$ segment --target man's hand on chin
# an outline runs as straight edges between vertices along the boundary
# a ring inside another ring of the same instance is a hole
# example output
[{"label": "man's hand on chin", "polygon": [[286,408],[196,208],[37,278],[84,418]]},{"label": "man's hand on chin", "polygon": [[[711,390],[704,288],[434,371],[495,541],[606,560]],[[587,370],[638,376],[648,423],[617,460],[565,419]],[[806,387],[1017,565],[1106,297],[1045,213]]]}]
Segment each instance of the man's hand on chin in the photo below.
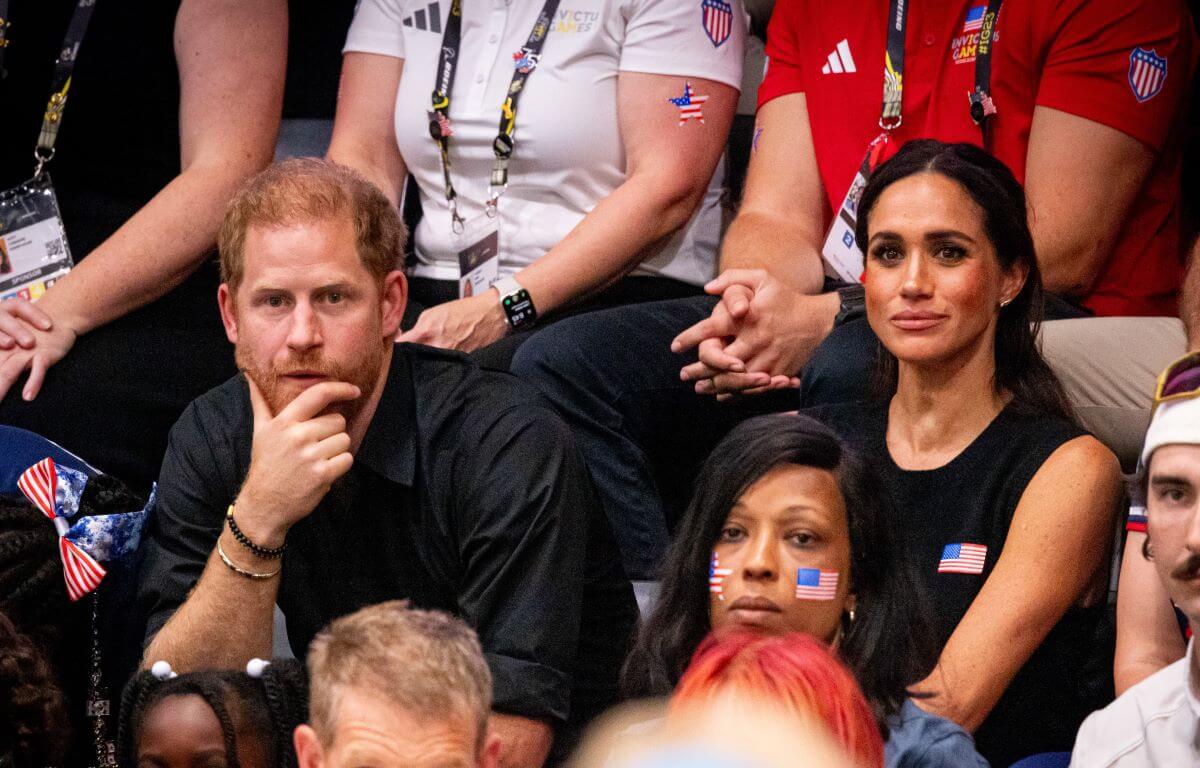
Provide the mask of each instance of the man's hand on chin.
[{"label": "man's hand on chin", "polygon": [[345,417],[339,412],[326,412],[331,404],[356,398],[362,394],[358,386],[344,382],[324,381],[307,388],[275,415],[251,375],[246,375],[254,418],[251,464],[235,505],[239,524],[251,540],[264,547],[280,547],[290,527],[308,515],[320,502],[334,482],[348,471],[352,465],[351,442]]}]

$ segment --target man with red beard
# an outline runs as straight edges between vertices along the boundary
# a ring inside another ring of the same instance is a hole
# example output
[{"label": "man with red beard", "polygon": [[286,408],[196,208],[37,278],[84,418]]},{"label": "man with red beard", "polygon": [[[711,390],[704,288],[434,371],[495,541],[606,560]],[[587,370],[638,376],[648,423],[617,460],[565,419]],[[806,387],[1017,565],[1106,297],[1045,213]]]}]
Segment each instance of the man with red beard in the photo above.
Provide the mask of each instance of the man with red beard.
[{"label": "man with red beard", "polygon": [[222,281],[217,300],[242,373],[193,402],[174,428],[162,468],[139,596],[148,617],[146,664],[165,658],[178,671],[210,667],[243,668],[249,658],[272,655],[274,604],[283,610],[294,655],[303,658],[310,639],[330,621],[367,605],[398,598],[460,615],[477,630],[494,680],[494,704],[488,728],[500,737],[506,765],[539,765],[546,757],[556,730],[564,749],[582,723],[614,701],[617,673],[637,615],[632,593],[570,434],[551,409],[508,375],[483,371],[460,354],[414,345],[393,345],[408,292],[403,274],[395,268],[403,249],[403,225],[383,194],[350,170],[318,159],[288,161],[253,178],[233,199],[220,233]]}]

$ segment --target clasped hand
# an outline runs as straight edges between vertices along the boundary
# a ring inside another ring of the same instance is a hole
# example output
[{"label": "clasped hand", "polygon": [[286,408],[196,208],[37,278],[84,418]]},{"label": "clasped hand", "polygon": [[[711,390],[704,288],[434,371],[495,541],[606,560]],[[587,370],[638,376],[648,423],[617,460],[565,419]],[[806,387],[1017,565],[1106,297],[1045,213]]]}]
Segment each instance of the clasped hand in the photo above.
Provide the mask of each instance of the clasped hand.
[{"label": "clasped hand", "polygon": [[12,298],[0,302],[0,399],[4,398],[13,385],[25,371],[30,372],[21,396],[28,401],[33,400],[40,391],[48,369],[67,355],[77,338],[76,332],[63,323],[56,322],[47,311],[24,299]]},{"label": "clasped hand", "polygon": [[798,373],[831,328],[836,305],[831,314],[828,296],[811,296],[797,292],[762,270],[730,269],[704,287],[707,293],[722,296],[710,316],[682,332],[672,342],[672,351],[679,353],[696,346],[699,361],[681,368],[681,379],[695,382],[695,392],[726,399],[736,394],[750,395],[774,390],[799,387]]}]

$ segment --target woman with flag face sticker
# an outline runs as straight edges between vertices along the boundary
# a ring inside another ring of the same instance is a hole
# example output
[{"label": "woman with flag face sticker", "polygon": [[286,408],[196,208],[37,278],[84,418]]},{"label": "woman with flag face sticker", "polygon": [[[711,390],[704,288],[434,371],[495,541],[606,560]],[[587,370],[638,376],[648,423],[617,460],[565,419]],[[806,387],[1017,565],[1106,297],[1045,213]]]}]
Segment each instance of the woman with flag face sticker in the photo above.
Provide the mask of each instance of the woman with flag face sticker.
[{"label": "woman with flag face sticker", "polygon": [[829,424],[879,467],[903,519],[901,540],[932,600],[931,620],[939,657],[933,672],[916,687],[918,705],[974,731],[979,750],[993,765],[1008,765],[1029,754],[1070,750],[1081,719],[1102,701],[1112,662],[1097,641],[1120,476],[1112,452],[1074,425],[1062,388],[1034,344],[1043,296],[1023,190],[1004,164],[976,146],[924,140],[911,142],[872,176],[860,200],[856,236],[867,256],[864,279],[867,318],[884,349],[877,375],[877,399],[813,409],[810,413]]},{"label": "woman with flag face sticker", "polygon": [[899,521],[878,478],[856,454],[845,449],[832,431],[808,417],[778,414],[749,419],[730,432],[707,459],[688,510],[664,568],[660,598],[639,635],[623,672],[623,685],[630,696],[666,695],[673,689],[703,638],[710,632],[747,631],[770,635],[801,632],[826,643],[855,675],[886,738],[886,766],[984,766],[968,735],[953,723],[919,709],[908,698],[907,687],[929,672],[922,661],[929,658],[920,596],[896,536]]}]

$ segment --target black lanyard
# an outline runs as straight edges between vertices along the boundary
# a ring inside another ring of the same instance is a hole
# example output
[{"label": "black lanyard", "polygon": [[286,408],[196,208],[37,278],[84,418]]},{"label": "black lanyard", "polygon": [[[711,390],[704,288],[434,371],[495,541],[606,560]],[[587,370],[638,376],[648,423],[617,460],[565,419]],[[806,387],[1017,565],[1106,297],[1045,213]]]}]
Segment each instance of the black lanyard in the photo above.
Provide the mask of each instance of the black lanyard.
[{"label": "black lanyard", "polygon": [[[66,104],[72,76],[79,50],[87,30],[97,0],[78,0],[56,63],[51,95],[48,101],[35,152],[37,163],[34,178],[40,177],[44,167],[54,156],[54,147]],[[0,76],[4,73],[4,54],[8,44],[9,12],[10,0],[0,0]]]},{"label": "black lanyard", "polygon": [[[561,0],[546,0],[518,60],[501,111],[498,133],[493,143],[494,161],[489,187],[488,209],[493,215],[498,199],[507,186],[508,166],[515,145],[516,111],[528,77],[537,65],[555,12]],[[449,120],[450,98],[459,59],[462,23],[461,0],[453,0],[444,33],[432,98],[432,114],[429,126],[431,135],[439,147],[444,180],[445,196],[451,212],[452,225],[457,233],[462,231],[463,221],[457,212],[457,194],[450,175],[449,139],[452,134]]]},{"label": "black lanyard", "polygon": [[9,42],[7,36],[8,31],[11,25],[9,17],[9,0],[0,0],[0,79],[6,77],[7,73],[4,67],[4,63],[5,51]]},{"label": "black lanyard", "polygon": [[996,108],[990,92],[992,47],[994,41],[995,25],[1002,0],[989,0],[983,17],[976,51],[975,68],[975,88],[969,95],[969,105],[971,117],[981,130],[984,147],[990,150],[990,118],[996,114]]},{"label": "black lanyard", "polygon": [[[888,132],[897,128],[902,124],[902,99],[905,41],[908,5],[909,0],[890,0],[885,61],[885,72],[880,127]],[[990,118],[997,113],[990,92],[992,44],[994,40],[995,24],[1002,0],[989,0],[984,13],[976,51],[974,90],[969,93],[969,109],[972,119],[980,128],[985,148],[989,145],[990,135],[989,126]]]}]

